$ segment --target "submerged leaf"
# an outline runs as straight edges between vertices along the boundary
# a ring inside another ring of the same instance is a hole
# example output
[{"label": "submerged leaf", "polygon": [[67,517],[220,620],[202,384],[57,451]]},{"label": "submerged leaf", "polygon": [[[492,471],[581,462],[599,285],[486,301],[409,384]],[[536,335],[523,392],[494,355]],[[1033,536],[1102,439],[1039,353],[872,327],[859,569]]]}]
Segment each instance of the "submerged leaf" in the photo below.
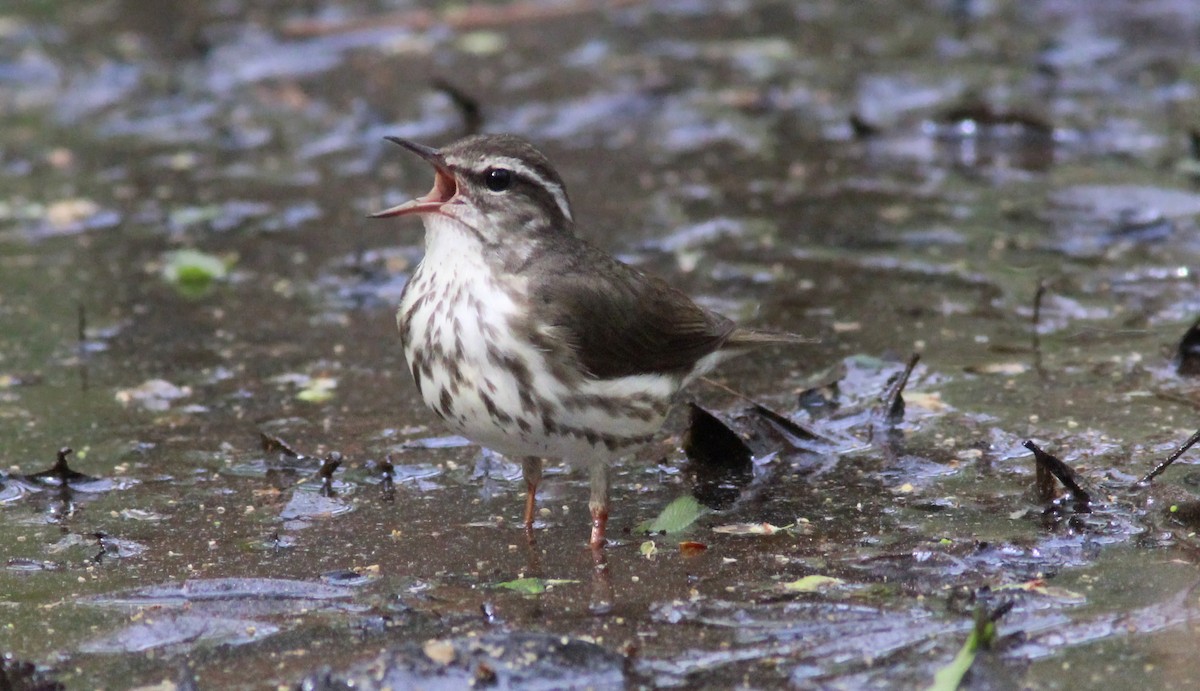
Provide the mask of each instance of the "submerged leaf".
[{"label": "submerged leaf", "polygon": [[524,594],[531,595],[535,595],[543,593],[550,587],[557,585],[570,584],[577,583],[578,581],[567,579],[545,579],[529,577],[498,583],[493,587],[509,589]]},{"label": "submerged leaf", "polygon": [[422,649],[425,655],[431,660],[442,665],[448,665],[455,661],[457,653],[452,643],[448,641],[432,639],[424,643]]},{"label": "submerged leaf", "polygon": [[635,528],[635,532],[644,533],[675,533],[683,531],[688,527],[704,513],[704,509],[694,497],[685,495],[673,501],[653,520],[644,522]]},{"label": "submerged leaf", "polygon": [[1084,595],[1064,588],[1048,585],[1044,579],[1039,578],[1021,583],[1004,584],[993,588],[993,592],[1017,590],[1037,594],[1062,600],[1083,602],[1087,599]]},{"label": "submerged leaf", "polygon": [[334,390],[337,386],[338,380],[331,377],[313,377],[307,384],[305,388],[298,392],[296,396],[299,400],[311,403],[319,403],[327,401],[334,397]]},{"label": "submerged leaf", "polygon": [[163,270],[163,277],[184,294],[190,296],[200,295],[207,291],[214,281],[224,279],[228,274],[228,266],[222,258],[192,249],[184,249],[168,253]]},{"label": "submerged leaf", "polygon": [[115,394],[115,399],[124,406],[136,405],[150,411],[160,412],[169,409],[172,401],[190,396],[192,392],[191,388],[187,386],[178,386],[162,379],[151,379],[134,388],[118,390]]},{"label": "submerged leaf", "polygon": [[839,578],[814,574],[806,576],[791,582],[784,584],[784,589],[790,592],[818,592],[830,587],[841,585],[845,582]]},{"label": "submerged leaf", "polygon": [[712,532],[734,535],[773,535],[779,532],[791,530],[792,525],[780,527],[766,522],[761,523],[740,523],[728,524],[714,527]]}]

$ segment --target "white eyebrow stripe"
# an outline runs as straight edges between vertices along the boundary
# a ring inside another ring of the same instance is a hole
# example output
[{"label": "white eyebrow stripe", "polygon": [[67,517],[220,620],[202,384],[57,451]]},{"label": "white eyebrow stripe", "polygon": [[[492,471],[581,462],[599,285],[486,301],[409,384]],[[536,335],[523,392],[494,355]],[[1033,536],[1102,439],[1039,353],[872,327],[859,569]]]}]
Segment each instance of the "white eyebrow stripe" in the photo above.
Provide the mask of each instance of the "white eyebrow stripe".
[{"label": "white eyebrow stripe", "polygon": [[532,180],[551,193],[556,203],[566,218],[573,221],[573,219],[565,191],[562,185],[547,179],[539,173],[525,164],[522,160],[516,158],[500,156],[485,159],[487,166],[482,170],[476,171],[480,173],[491,167],[502,167],[510,169],[515,173]]}]

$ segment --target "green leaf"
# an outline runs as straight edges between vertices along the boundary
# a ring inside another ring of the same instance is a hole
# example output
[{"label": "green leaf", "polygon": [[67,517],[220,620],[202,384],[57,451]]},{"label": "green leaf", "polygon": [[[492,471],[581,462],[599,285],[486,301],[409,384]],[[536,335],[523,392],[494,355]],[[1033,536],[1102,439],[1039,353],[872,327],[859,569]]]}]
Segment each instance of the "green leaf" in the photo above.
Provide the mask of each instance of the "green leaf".
[{"label": "green leaf", "polygon": [[657,545],[651,540],[647,540],[642,543],[639,548],[639,552],[644,556],[648,558],[653,558],[657,553]]},{"label": "green leaf", "polygon": [[334,397],[334,390],[337,386],[337,379],[329,377],[313,377],[308,383],[306,387],[297,393],[296,397],[300,400],[312,403],[319,403],[327,401]]},{"label": "green leaf", "polygon": [[840,585],[845,582],[841,579],[834,577],[819,575],[809,575],[783,585],[784,589],[791,592],[817,592],[829,587]]},{"label": "green leaf", "polygon": [[704,513],[704,509],[694,497],[686,495],[673,500],[654,520],[644,522],[635,528],[635,532],[646,533],[675,533],[683,531],[688,527]]},{"label": "green leaf", "polygon": [[537,595],[545,592],[547,588],[557,585],[578,583],[578,581],[567,579],[545,579],[529,577],[498,583],[493,586],[495,587],[509,589],[527,595]]},{"label": "green leaf", "polygon": [[203,295],[211,286],[214,281],[226,278],[228,274],[228,267],[225,261],[219,257],[191,249],[185,249],[167,253],[163,270],[163,277],[185,295],[195,297]]},{"label": "green leaf", "polygon": [[984,608],[978,608],[975,613],[975,625],[962,647],[953,660],[936,672],[933,684],[926,691],[956,691],[973,663],[979,649],[989,647],[996,637],[996,625]]}]

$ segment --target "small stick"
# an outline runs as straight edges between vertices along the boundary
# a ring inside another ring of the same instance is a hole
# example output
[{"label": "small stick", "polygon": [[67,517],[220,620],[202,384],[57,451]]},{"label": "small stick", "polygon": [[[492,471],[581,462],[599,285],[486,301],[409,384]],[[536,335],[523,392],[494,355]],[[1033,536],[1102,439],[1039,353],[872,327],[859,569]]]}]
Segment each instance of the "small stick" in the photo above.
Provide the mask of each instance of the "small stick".
[{"label": "small stick", "polygon": [[1200,441],[1200,430],[1197,430],[1185,443],[1178,448],[1166,459],[1160,463],[1135,484],[1135,487],[1145,485],[1163,472],[1194,445]]},{"label": "small stick", "polygon": [[1045,278],[1039,278],[1035,294],[1031,319],[1032,331],[1032,348],[1034,356],[1034,365],[1037,372],[1042,379],[1046,379],[1046,373],[1043,367],[1040,337],[1040,323],[1042,307],[1047,288]]},{"label": "small stick", "polygon": [[80,376],[81,390],[86,393],[89,389],[89,383],[87,359],[87,341],[86,337],[87,323],[86,306],[81,302],[77,302],[77,348],[78,364]]},{"label": "small stick", "polygon": [[1043,300],[1047,290],[1045,279],[1039,279],[1034,298],[1032,315],[1031,319],[1033,342],[1033,347],[1035,351],[1040,348],[1040,320]]}]

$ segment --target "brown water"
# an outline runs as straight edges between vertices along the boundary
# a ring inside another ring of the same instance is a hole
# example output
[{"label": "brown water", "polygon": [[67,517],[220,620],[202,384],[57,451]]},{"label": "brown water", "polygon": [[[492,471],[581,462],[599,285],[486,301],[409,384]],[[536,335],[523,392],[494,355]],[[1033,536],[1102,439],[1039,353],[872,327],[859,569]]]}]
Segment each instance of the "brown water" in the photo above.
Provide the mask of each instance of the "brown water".
[{"label": "brown water", "polygon": [[[1197,164],[1187,138],[1198,122],[1200,12],[1187,2],[754,3],[695,0],[589,8],[583,3],[518,2],[484,10],[376,3],[122,3],[27,3],[0,13],[0,468],[0,645],[9,681],[87,688],[194,682],[201,688],[439,683],[529,688],[651,686],[927,687],[965,641],[975,609],[1016,603],[999,621],[1000,641],[976,660],[973,683],[997,687],[1186,687],[1195,684],[1195,449],[1147,489],[1127,488],[1200,427],[1200,382],[1175,374],[1175,345],[1200,312]],[[719,387],[696,385],[686,395],[731,424],[756,454],[752,478],[683,533],[646,536],[632,530],[695,488],[680,442],[688,418],[681,409],[653,447],[616,469],[611,545],[599,570],[586,548],[586,478],[550,473],[535,547],[522,536],[520,467],[445,437],[406,376],[392,314],[422,241],[418,224],[365,220],[366,213],[426,191],[430,172],[381,137],[399,135],[438,145],[462,136],[473,120],[442,84],[469,95],[484,129],[530,137],[559,165],[586,236],[743,322],[819,336],[820,344],[730,363],[715,379],[831,439],[798,443]],[[1094,498],[1091,512],[1037,496],[1028,439],[1062,458]],[[181,247],[222,258],[230,272],[203,291],[185,291],[163,277]],[[911,352],[923,356],[907,388],[905,419],[892,429],[872,410]],[[60,447],[71,446],[69,490],[25,476],[49,469]],[[312,475],[332,450],[345,456],[328,497]],[[496,586],[525,577],[555,581],[540,595]],[[310,458],[287,458],[259,444],[264,431]],[[810,574],[840,579],[811,593],[786,587]],[[385,493],[378,463],[392,454],[396,490]],[[741,523],[792,527],[769,535],[726,528]]]}]

